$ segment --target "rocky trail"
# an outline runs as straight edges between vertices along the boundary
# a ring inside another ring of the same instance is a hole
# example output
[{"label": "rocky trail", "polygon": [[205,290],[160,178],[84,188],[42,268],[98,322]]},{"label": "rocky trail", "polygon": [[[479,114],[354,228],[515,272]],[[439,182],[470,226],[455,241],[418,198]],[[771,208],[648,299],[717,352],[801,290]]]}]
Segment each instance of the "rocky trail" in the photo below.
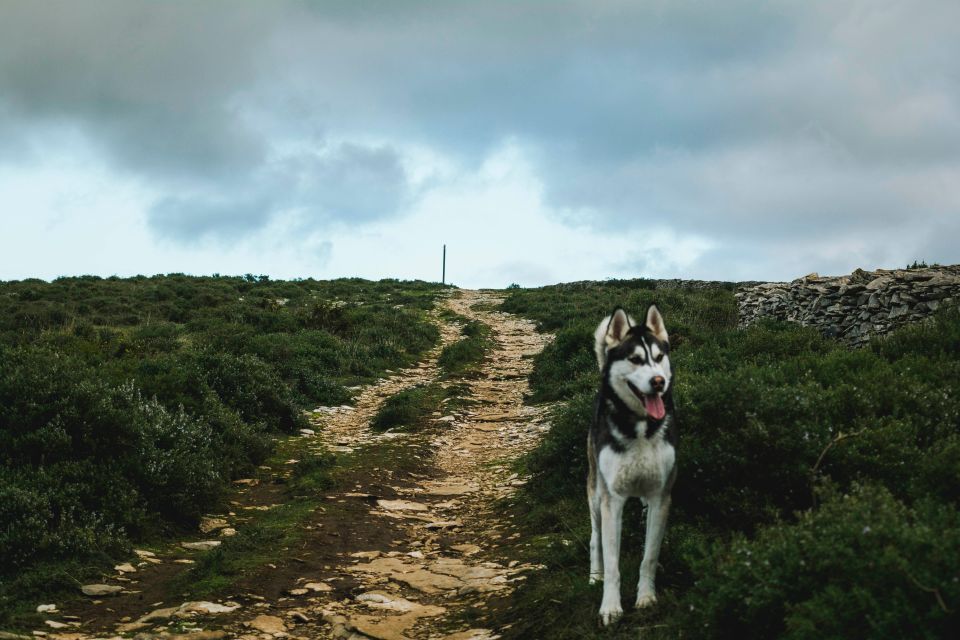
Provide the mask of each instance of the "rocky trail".
[{"label": "rocky trail", "polygon": [[[47,628],[33,633],[61,640],[122,637],[151,638],[320,638],[400,640],[411,639],[480,640],[497,637],[497,630],[482,627],[485,601],[505,594],[535,568],[504,559],[497,549],[518,537],[496,503],[525,481],[511,471],[511,462],[537,442],[547,426],[542,408],[523,405],[533,357],[550,338],[536,332],[532,322],[494,310],[501,298],[494,292],[461,290],[441,304],[460,316],[481,321],[491,327],[493,344],[477,373],[462,380],[443,380],[437,361],[443,347],[459,339],[460,325],[437,312],[442,342],[418,364],[358,390],[353,406],[317,408],[311,415],[312,426],[296,438],[301,456],[264,470],[259,478],[241,482],[230,512],[205,518],[201,526],[204,536],[174,550],[138,553],[140,562],[117,566],[117,573],[90,587],[87,601],[51,611]],[[336,490],[324,492],[318,507],[301,523],[295,545],[278,548],[278,560],[244,573],[223,598],[210,600],[171,600],[169,583],[259,512],[277,508],[286,498],[284,479],[313,452],[350,456],[355,468]],[[373,432],[369,423],[386,400],[404,389],[433,381],[458,387],[457,402],[442,405],[427,428],[417,431]]]}]

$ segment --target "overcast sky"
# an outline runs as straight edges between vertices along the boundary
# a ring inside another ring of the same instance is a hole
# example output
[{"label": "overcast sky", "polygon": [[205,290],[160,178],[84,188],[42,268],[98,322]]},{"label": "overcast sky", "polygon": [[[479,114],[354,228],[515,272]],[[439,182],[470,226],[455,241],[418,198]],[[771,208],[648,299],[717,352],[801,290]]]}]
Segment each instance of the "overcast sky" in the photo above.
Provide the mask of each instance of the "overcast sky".
[{"label": "overcast sky", "polygon": [[777,1],[365,1],[321,2],[0,0],[0,280],[82,274],[265,273],[277,277],[385,277],[439,279],[441,246],[448,243],[448,278],[462,286],[536,285],[569,280],[640,276],[771,280],[903,265],[914,260],[960,263],[960,4],[957,0]]}]

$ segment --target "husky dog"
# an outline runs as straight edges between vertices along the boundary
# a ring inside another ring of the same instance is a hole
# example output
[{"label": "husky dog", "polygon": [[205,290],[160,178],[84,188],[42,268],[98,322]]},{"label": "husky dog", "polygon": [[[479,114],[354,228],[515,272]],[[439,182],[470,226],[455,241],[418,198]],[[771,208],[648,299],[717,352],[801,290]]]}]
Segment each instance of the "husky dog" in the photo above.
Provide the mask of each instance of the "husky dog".
[{"label": "husky dog", "polygon": [[587,445],[589,464],[587,487],[592,529],[590,544],[590,583],[603,579],[603,596],[599,613],[600,623],[605,626],[614,623],[622,614],[620,589],[619,550],[623,508],[628,497],[639,497],[647,508],[645,544],[635,605],[639,609],[656,603],[655,575],[670,504],[670,493],[676,477],[675,448],[677,435],[673,412],[668,336],[662,316],[654,304],[648,308],[644,325],[638,325],[621,307],[602,320],[595,333],[595,351],[602,376]]}]

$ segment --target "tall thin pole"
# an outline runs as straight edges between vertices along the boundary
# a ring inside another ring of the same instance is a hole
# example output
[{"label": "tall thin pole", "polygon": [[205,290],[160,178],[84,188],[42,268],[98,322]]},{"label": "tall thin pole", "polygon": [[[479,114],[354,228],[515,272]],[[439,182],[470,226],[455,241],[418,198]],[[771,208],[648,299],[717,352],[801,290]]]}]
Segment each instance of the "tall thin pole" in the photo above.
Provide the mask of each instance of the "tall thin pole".
[{"label": "tall thin pole", "polygon": [[444,243],[443,248],[442,273],[442,284],[445,284],[445,274],[446,252],[446,246]]}]

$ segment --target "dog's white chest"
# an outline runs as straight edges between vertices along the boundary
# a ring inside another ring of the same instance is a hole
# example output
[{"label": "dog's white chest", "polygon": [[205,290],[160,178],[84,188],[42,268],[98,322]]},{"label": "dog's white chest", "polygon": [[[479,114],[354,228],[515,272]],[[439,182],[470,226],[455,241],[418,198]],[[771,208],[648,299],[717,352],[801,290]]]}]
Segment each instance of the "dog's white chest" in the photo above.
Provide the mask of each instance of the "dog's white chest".
[{"label": "dog's white chest", "polygon": [[663,489],[673,468],[675,460],[675,451],[673,446],[660,437],[649,440],[641,437],[632,442],[621,452],[616,452],[610,447],[603,448],[598,458],[600,472],[609,489],[619,495],[645,498],[660,493]]}]

